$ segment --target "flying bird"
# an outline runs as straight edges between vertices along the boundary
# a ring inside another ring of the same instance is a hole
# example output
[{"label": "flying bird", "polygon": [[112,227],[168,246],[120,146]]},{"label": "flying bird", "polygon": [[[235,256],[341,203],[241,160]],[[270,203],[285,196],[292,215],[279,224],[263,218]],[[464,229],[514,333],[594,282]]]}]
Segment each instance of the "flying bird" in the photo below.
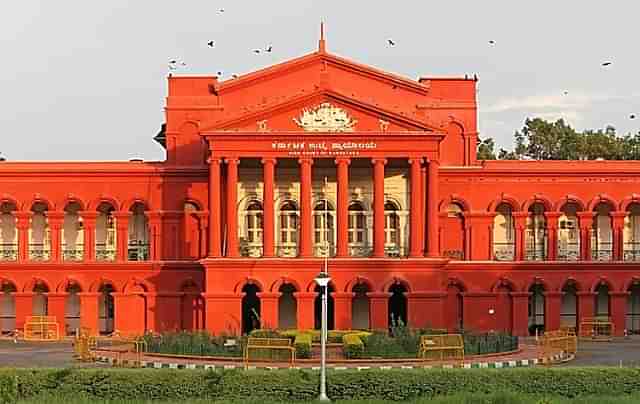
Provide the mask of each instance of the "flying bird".
[{"label": "flying bird", "polygon": [[269,45],[265,50],[265,52],[270,52],[268,53],[272,52],[272,47],[273,49],[272,45]]},{"label": "flying bird", "polygon": [[635,119],[636,117],[636,115],[635,114],[631,114],[629,118],[631,119]]},{"label": "flying bird", "polygon": [[220,76],[222,76],[223,72],[222,74],[222,71],[217,71],[217,75]]},{"label": "flying bird", "polygon": [[235,79],[239,77],[237,74],[232,74],[232,78]]},{"label": "flying bird", "polygon": [[176,64],[177,62],[177,60],[171,60],[170,59],[169,64]]},{"label": "flying bird", "polygon": [[258,54],[262,51],[259,49],[254,49],[253,52],[257,54]]},{"label": "flying bird", "polygon": [[213,40],[209,40],[211,41],[207,42],[207,45],[210,47],[214,47],[214,42]]},{"label": "flying bird", "polygon": [[612,62],[608,61],[606,61],[602,63],[603,68],[604,67],[608,66],[612,64]]},{"label": "flying bird", "polygon": [[564,95],[568,95],[569,92],[568,91],[564,91],[563,93]]},{"label": "flying bird", "polygon": [[394,40],[390,39],[388,39],[387,42],[390,46],[395,46],[396,44]]},{"label": "flying bird", "polygon": [[490,40],[487,42],[491,45],[495,45],[495,41],[494,40]]},{"label": "flying bird", "polygon": [[224,13],[225,10],[223,9],[219,9],[218,12],[220,13]]}]

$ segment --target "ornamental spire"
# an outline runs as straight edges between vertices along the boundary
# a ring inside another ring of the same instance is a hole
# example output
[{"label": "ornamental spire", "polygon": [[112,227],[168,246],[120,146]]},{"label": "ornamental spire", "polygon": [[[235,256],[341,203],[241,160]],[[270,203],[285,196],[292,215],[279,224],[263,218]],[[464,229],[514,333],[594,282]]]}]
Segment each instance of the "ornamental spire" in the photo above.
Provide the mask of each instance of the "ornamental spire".
[{"label": "ornamental spire", "polygon": [[326,45],[324,37],[324,23],[325,22],[321,21],[320,28],[319,51],[321,53],[325,53],[326,51]]}]

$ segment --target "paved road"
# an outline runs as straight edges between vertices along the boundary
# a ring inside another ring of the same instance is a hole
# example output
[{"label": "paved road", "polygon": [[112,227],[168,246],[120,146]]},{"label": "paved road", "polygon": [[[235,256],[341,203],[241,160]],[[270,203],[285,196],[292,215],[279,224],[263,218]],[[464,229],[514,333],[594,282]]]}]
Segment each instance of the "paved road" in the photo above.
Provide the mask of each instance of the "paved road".
[{"label": "paved road", "polygon": [[575,359],[563,366],[623,366],[627,367],[632,366],[640,366],[640,337],[636,336],[628,339],[619,338],[611,342],[596,342],[580,340],[578,346],[578,353]]}]

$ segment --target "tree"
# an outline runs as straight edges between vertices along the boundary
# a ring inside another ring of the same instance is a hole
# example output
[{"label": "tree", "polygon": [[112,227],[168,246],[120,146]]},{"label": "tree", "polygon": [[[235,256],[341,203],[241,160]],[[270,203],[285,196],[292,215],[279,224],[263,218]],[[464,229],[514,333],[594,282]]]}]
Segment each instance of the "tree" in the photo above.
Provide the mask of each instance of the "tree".
[{"label": "tree", "polygon": [[477,147],[477,160],[496,160],[495,147],[495,141],[491,138],[486,138],[484,139],[478,139],[480,140]]}]

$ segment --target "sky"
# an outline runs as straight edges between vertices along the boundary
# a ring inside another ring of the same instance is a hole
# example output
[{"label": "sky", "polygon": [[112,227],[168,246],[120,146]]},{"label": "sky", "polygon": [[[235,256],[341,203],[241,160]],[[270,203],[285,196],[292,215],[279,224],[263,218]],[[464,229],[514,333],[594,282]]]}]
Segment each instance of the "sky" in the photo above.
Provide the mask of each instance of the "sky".
[{"label": "sky", "polygon": [[[271,1],[59,0],[19,0],[4,5],[0,18],[0,154],[10,160],[163,160],[164,150],[152,140],[164,119],[164,101],[169,60],[178,59],[187,63],[175,73],[212,74],[222,70],[225,79],[314,51],[317,47],[320,20],[325,21],[328,52],[414,79],[423,76],[458,76],[478,74],[479,137],[493,137],[499,146],[511,148],[514,131],[522,128],[526,117],[563,118],[578,130],[615,126],[620,134],[640,132],[640,36],[636,21],[640,11],[640,2],[621,0],[594,2],[570,0],[507,1],[501,0],[446,1],[276,0]],[[253,54],[252,49],[273,46],[272,53]],[[386,44],[390,37],[397,43],[393,48]],[[207,47],[208,40],[215,40],[215,48]],[[612,66],[601,67],[603,61],[612,61]]]}]

